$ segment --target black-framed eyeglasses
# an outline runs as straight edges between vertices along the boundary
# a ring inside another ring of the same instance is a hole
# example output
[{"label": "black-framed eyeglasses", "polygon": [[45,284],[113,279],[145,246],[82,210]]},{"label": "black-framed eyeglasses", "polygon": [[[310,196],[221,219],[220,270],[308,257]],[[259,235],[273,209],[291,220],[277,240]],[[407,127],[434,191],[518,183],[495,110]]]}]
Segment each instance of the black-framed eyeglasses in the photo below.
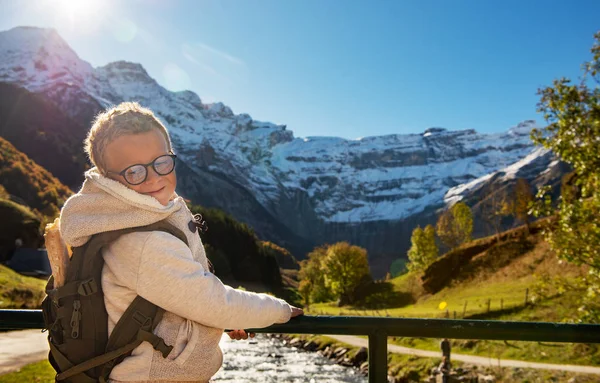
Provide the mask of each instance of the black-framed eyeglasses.
[{"label": "black-framed eyeglasses", "polygon": [[127,183],[134,185],[138,185],[142,183],[147,179],[148,173],[148,167],[151,166],[158,175],[164,176],[169,174],[174,170],[176,155],[171,153],[172,154],[162,155],[158,157],[151,162],[146,164],[135,164],[128,167],[119,173],[107,171],[107,173],[117,174],[123,177]]}]

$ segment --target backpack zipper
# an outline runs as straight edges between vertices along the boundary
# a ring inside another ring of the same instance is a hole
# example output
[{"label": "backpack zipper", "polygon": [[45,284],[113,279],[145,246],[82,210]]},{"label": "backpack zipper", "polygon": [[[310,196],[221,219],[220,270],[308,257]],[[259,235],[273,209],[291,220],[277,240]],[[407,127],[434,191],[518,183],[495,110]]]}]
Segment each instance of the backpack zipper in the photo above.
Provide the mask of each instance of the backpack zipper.
[{"label": "backpack zipper", "polygon": [[71,335],[73,339],[77,339],[79,336],[79,328],[81,316],[81,312],[80,311],[81,305],[80,300],[75,300],[73,304],[73,311],[70,324],[72,328],[72,330]]}]

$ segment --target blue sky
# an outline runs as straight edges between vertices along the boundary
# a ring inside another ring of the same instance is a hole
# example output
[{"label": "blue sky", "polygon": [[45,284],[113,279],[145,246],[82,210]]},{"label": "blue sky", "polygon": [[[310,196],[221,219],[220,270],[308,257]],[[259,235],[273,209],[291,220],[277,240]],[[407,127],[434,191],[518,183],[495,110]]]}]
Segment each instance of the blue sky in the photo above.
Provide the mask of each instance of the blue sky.
[{"label": "blue sky", "polygon": [[117,60],[139,62],[162,85],[171,90],[192,89],[206,102],[222,101],[237,113],[248,113],[255,119],[287,125],[298,136],[339,136],[349,138],[396,133],[418,133],[433,125],[454,130],[472,128],[484,133],[503,131],[526,119],[542,119],[536,112],[537,89],[562,76],[579,77],[581,63],[588,59],[594,32],[600,30],[600,1],[540,1],[444,0],[344,1],[338,0],[304,1],[110,0],[0,0],[0,31],[19,25],[54,27],[81,57],[96,67]]}]

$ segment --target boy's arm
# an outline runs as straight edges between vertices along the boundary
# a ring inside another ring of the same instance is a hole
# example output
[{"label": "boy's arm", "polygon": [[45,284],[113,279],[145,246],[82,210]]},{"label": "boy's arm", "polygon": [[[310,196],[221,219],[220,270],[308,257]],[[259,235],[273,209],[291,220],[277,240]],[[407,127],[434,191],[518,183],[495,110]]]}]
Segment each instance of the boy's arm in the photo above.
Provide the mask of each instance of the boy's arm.
[{"label": "boy's arm", "polygon": [[223,284],[217,277],[205,270],[201,264],[193,260],[191,250],[181,241],[170,234],[156,231],[149,234],[142,248],[136,288],[139,295],[167,311],[210,327],[235,329],[265,327],[275,323],[283,323],[289,321],[291,314],[291,308],[285,301],[267,295],[237,290]]}]

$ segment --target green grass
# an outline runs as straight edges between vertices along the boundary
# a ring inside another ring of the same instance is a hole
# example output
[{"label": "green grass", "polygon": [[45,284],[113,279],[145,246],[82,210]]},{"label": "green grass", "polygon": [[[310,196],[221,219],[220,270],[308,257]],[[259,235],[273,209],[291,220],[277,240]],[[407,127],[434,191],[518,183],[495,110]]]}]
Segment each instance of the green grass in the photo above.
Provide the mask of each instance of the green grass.
[{"label": "green grass", "polygon": [[[424,296],[416,303],[405,307],[382,310],[355,310],[349,307],[338,307],[333,303],[324,303],[312,305],[309,314],[391,316],[392,317],[417,317],[422,318],[445,317],[447,311],[438,309],[441,302],[445,302],[451,319],[457,311],[457,318],[461,318],[465,300],[467,304],[466,316],[480,315],[479,319],[495,320],[559,322],[577,310],[575,292],[550,298],[524,307],[525,289],[534,285],[535,280],[531,277],[526,277],[518,280],[449,287],[434,295]],[[568,344],[508,341],[510,342],[475,340],[471,341],[453,340],[453,352],[473,355],[488,356],[495,359],[510,359],[540,362],[600,366],[600,345]],[[411,338],[389,338],[392,343],[404,346],[427,350],[439,351],[439,339]],[[392,281],[398,287],[405,288],[412,276],[406,275]],[[491,299],[490,312],[487,313],[487,299]],[[500,311],[500,299],[503,300],[504,311]],[[534,294],[530,290],[530,297]]]},{"label": "green grass", "polygon": [[35,382],[38,383],[53,383],[55,380],[55,372],[48,361],[43,361],[24,366],[24,367],[17,371],[3,375],[0,375],[0,383],[22,383],[26,382],[31,383]]},{"label": "green grass", "polygon": [[[445,317],[447,313],[452,319],[455,311],[458,319],[462,317],[465,301],[466,305],[465,317],[487,312],[487,301],[490,300],[490,311],[498,311],[502,307],[506,309],[520,306],[524,304],[526,289],[534,283],[532,276],[518,280],[506,281],[492,284],[484,283],[446,288],[434,295],[425,296],[415,303],[404,307],[375,310],[358,310],[351,307],[337,307],[335,302],[312,304],[308,313],[318,314],[341,315],[381,315],[397,317],[409,317],[428,318]],[[403,286],[411,276],[401,276],[398,285]],[[446,302],[445,308],[440,310],[440,303]]]},{"label": "green grass", "polygon": [[45,294],[44,289],[46,282],[45,280],[24,276],[17,273],[7,267],[0,265],[0,309],[19,309],[24,308],[31,309],[39,307]]}]

